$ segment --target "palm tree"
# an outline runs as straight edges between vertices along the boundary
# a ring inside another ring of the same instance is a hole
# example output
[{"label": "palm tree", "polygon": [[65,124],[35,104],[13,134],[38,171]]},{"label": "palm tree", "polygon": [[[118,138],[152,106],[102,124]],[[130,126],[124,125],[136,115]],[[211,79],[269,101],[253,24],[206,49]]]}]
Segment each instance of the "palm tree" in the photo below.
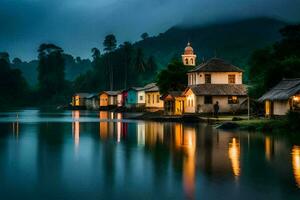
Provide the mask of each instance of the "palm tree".
[{"label": "palm tree", "polygon": [[117,41],[115,36],[112,34],[110,34],[106,36],[104,40],[103,45],[105,47],[104,50],[107,54],[107,63],[109,71],[110,83],[110,90],[113,90],[113,68],[111,60],[111,52],[115,50],[117,45]]},{"label": "palm tree", "polygon": [[135,63],[136,68],[138,72],[145,72],[145,64],[143,56],[143,52],[141,48],[138,48],[137,51]]},{"label": "palm tree", "polygon": [[128,71],[130,67],[132,60],[133,47],[131,43],[129,42],[124,42],[121,46],[120,44],[120,48],[122,51],[124,62],[124,88],[126,89],[128,85]]}]

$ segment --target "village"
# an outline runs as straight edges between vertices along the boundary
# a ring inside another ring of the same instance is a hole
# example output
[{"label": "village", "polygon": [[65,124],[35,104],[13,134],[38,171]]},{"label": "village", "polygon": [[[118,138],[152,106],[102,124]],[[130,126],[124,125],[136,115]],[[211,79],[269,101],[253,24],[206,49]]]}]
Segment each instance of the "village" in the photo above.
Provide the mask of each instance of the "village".
[{"label": "village", "polygon": [[195,53],[189,41],[182,55],[182,62],[189,70],[187,74],[188,78],[187,88],[183,91],[169,91],[161,95],[159,88],[156,83],[150,83],[142,87],[132,87],[117,91],[102,91],[94,93],[77,93],[72,96],[71,109],[90,110],[133,111],[154,113],[159,111],[165,116],[177,116],[201,114],[205,116],[210,116],[218,114],[247,116],[249,120],[251,116],[251,101],[258,102],[263,107],[264,113],[262,113],[265,117],[282,116],[291,110],[296,111],[300,109],[300,78],[292,79],[284,79],[277,85],[265,94],[259,99],[250,100],[248,93],[248,85],[243,84],[243,70],[227,61],[215,57],[203,62],[197,66],[196,61],[197,56]]}]

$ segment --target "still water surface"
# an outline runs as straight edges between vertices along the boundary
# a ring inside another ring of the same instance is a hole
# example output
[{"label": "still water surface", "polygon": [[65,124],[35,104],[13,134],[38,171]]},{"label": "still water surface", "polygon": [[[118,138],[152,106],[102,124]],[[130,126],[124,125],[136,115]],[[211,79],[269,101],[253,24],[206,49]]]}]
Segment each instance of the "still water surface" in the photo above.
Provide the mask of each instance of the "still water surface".
[{"label": "still water surface", "polygon": [[164,123],[124,120],[122,114],[103,112],[69,111],[59,112],[44,112],[37,110],[23,110],[0,113],[0,189],[1,199],[154,199],[300,199],[300,139],[293,136],[272,135],[267,133],[259,133],[237,132],[216,130],[209,126],[197,124]]}]

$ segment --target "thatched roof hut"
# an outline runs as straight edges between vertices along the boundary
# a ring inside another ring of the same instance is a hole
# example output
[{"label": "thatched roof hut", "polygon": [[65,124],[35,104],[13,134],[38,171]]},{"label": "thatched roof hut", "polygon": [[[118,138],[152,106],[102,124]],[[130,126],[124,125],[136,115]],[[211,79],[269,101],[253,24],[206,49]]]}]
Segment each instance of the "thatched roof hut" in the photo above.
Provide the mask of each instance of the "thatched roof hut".
[{"label": "thatched roof hut", "polygon": [[262,102],[268,100],[274,101],[275,100],[287,100],[298,93],[300,93],[300,78],[295,78],[297,79],[284,79],[269,91],[259,98],[259,101]]}]

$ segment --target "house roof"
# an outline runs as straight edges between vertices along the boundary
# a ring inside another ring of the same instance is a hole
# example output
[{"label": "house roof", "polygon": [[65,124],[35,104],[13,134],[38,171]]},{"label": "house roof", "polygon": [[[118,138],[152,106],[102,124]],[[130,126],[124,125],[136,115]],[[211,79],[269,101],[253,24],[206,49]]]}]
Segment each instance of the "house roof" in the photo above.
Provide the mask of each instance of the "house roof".
[{"label": "house roof", "polygon": [[[159,91],[159,87],[155,84],[157,83],[153,83],[146,85],[145,87],[145,92],[155,92]],[[147,86],[147,89],[146,87]]]},{"label": "house roof", "polygon": [[110,96],[117,96],[120,91],[102,91],[104,92],[100,92],[100,94],[105,93]]},{"label": "house roof", "polygon": [[172,98],[183,96],[183,91],[169,91],[168,93],[164,94],[161,98],[161,99],[165,99],[166,97],[170,95]]},{"label": "house roof", "polygon": [[87,98],[92,94],[88,93],[75,93],[74,96],[79,96],[81,98]]},{"label": "house roof", "polygon": [[188,72],[243,72],[243,70],[222,59],[217,58],[213,58],[207,61],[208,62],[203,63]]},{"label": "house roof", "polygon": [[290,98],[292,96],[300,92],[300,78],[295,78],[297,79],[284,79],[280,82],[274,87],[266,93],[261,97],[260,97],[258,101],[263,102],[261,101],[270,100],[286,100]]},{"label": "house roof", "polygon": [[232,95],[241,96],[246,96],[247,94],[247,89],[245,85],[241,84],[198,84],[200,85],[191,86],[187,88],[185,92],[189,90],[187,89],[191,89],[193,93],[197,96],[205,95],[222,96]]}]

